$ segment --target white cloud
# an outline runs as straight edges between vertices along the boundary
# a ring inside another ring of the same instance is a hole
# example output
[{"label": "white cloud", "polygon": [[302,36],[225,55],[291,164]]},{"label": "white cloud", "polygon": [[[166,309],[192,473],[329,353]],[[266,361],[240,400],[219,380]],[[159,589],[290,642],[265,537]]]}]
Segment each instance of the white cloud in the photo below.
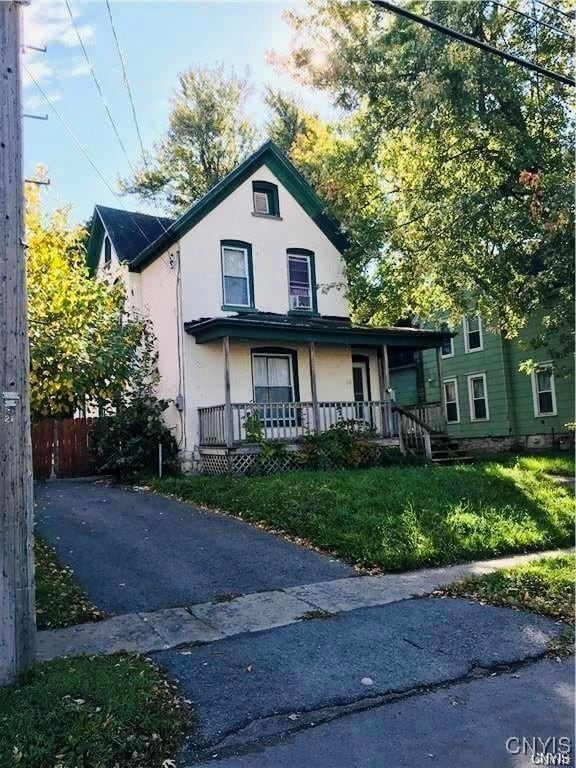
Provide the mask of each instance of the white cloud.
[{"label": "white cloud", "polygon": [[[26,110],[32,110],[46,107],[46,102],[44,98],[40,95],[33,95],[26,99],[24,106]],[[62,94],[58,93],[54,93],[52,94],[48,94],[48,97],[52,103],[60,102],[63,98]]]},{"label": "white cloud", "polygon": [[[54,60],[53,49],[60,45],[69,48],[79,48],[80,44],[65,3],[61,1],[45,0],[38,0],[25,8],[23,15],[24,23],[23,42],[30,45],[48,48],[48,53],[43,53],[26,49],[24,62],[37,81],[47,83],[55,76],[66,77],[83,76],[89,72],[88,66],[75,56],[69,64],[62,55],[58,56],[59,62],[58,67],[51,66],[48,62]],[[82,39],[85,44],[89,44],[95,33],[94,27],[88,24],[79,24],[78,19],[80,12],[73,8],[72,12]],[[32,80],[23,72],[23,85],[28,86]]]},{"label": "white cloud", "polygon": [[39,82],[47,80],[52,76],[53,72],[52,68],[46,61],[28,54],[26,54],[25,57],[24,62],[30,74],[25,70],[22,70],[22,79],[24,88],[33,82],[33,79]]},{"label": "white cloud", "polygon": [[66,71],[62,73],[64,77],[68,78],[72,78],[82,76],[89,75],[90,69],[87,63],[84,59],[74,59],[71,63],[69,68]]}]

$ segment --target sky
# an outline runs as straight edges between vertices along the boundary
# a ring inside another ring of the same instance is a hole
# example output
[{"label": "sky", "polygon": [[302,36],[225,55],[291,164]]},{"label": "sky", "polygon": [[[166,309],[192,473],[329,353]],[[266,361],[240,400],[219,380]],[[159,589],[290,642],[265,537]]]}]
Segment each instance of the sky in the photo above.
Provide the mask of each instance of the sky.
[{"label": "sky", "polygon": [[[162,138],[168,120],[170,101],[180,71],[194,64],[213,65],[220,62],[243,76],[247,70],[255,88],[246,109],[257,125],[263,126],[267,113],[261,101],[264,83],[288,90],[325,115],[330,107],[318,94],[309,93],[266,61],[269,51],[286,52],[292,31],[281,15],[286,8],[305,8],[304,2],[143,2],[111,0],[112,13],[125,60],[145,148]],[[81,48],[64,0],[34,0],[24,10],[23,43],[48,49],[45,54],[25,48],[22,61],[83,146],[110,187],[117,191],[117,178],[129,176],[130,167],[111,126]],[[50,186],[43,191],[47,209],[63,203],[72,205],[72,221],[86,221],[96,203],[146,212],[154,212],[136,197],[124,196],[119,201],[90,164],[51,109],[28,74],[23,70],[23,102],[25,114],[49,115],[48,121],[24,118],[24,160],[26,177],[33,177],[39,164],[47,167]],[[77,26],[131,162],[136,166],[141,156],[120,64],[104,0],[88,2],[68,0]]]}]

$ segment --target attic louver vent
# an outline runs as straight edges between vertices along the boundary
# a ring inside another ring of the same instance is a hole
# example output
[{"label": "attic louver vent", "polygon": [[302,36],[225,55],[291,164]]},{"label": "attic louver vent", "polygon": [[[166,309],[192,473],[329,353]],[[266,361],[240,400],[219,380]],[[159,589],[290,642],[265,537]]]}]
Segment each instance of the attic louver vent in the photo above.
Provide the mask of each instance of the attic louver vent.
[{"label": "attic louver vent", "polygon": [[255,213],[262,214],[270,214],[269,205],[269,197],[266,192],[258,191],[254,191],[254,209]]}]

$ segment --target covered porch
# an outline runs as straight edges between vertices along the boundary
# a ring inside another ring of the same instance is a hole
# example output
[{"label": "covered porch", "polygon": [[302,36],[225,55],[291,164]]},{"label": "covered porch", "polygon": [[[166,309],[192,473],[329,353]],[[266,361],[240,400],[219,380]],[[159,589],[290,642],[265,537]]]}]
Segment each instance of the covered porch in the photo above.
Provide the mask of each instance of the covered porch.
[{"label": "covered porch", "polygon": [[[194,337],[197,345],[211,349],[212,358],[217,357],[223,382],[223,399],[199,405],[197,412],[199,449],[244,450],[255,442],[255,430],[266,440],[295,444],[303,437],[324,432],[343,422],[364,435],[367,439],[398,446],[404,451],[431,455],[430,440],[432,434],[445,432],[444,403],[438,402],[402,407],[396,403],[390,371],[399,355],[432,348],[437,350],[438,374],[441,381],[440,347],[446,334],[402,327],[380,328],[353,325],[345,318],[306,317],[258,313],[250,316],[220,317],[186,324],[186,331]],[[234,397],[237,392],[251,397]]]}]

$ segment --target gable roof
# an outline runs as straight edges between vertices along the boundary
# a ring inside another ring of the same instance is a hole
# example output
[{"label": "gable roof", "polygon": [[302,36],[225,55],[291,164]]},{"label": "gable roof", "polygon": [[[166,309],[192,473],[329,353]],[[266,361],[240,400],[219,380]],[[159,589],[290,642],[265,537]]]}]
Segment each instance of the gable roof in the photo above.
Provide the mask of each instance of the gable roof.
[{"label": "gable roof", "polygon": [[93,218],[87,257],[87,264],[91,272],[94,272],[97,266],[104,236],[107,232],[119,259],[131,265],[141,251],[156,240],[162,233],[170,227],[174,220],[166,217],[160,217],[108,207],[96,204]]},{"label": "gable roof", "polygon": [[269,141],[264,144],[195,203],[170,226],[167,231],[160,234],[155,241],[145,247],[141,251],[130,263],[130,270],[140,271],[192,228],[259,168],[266,165],[341,253],[345,249],[346,241],[338,221],[327,213],[325,204],[295,167],[273,142]]}]

